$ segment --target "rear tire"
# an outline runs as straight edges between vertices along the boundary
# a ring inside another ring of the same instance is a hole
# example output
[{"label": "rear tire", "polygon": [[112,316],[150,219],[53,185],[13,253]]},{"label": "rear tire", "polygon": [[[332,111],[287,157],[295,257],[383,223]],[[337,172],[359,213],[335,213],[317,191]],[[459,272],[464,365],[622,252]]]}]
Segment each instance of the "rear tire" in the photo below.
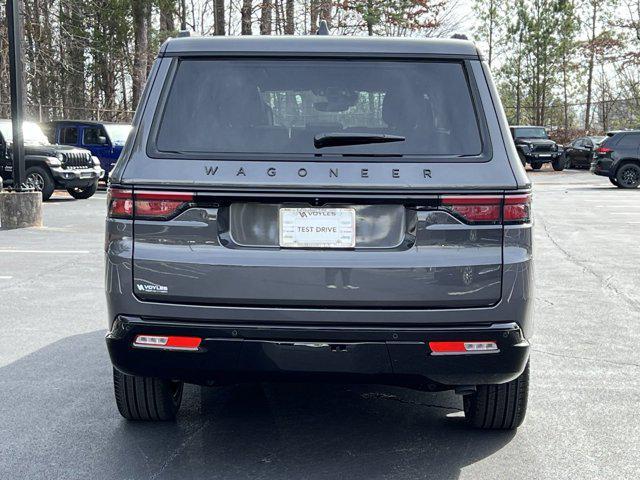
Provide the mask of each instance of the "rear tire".
[{"label": "rear tire", "polygon": [[98,186],[98,181],[89,186],[80,188],[81,187],[67,189],[68,193],[75,199],[87,199],[93,196],[97,190]]},{"label": "rear tire", "polygon": [[565,160],[564,156],[559,156],[552,162],[552,166],[554,171],[563,171],[565,167],[566,163],[566,158]]},{"label": "rear tire", "polygon": [[476,393],[464,396],[464,412],[468,423],[474,427],[482,429],[497,429],[512,430],[518,428],[522,423],[526,414],[528,400],[529,380],[529,362],[519,377],[505,384],[493,385],[478,385]]},{"label": "rear tire", "polygon": [[42,192],[42,201],[47,201],[53,194],[55,187],[55,183],[48,170],[39,166],[33,166],[25,170],[25,184],[32,187],[37,191]]},{"label": "rear tire", "polygon": [[623,188],[630,189],[637,188],[640,184],[640,167],[636,164],[629,163],[621,166],[618,170],[615,177],[617,184],[616,184],[619,188]]},{"label": "rear tire", "polygon": [[533,170],[537,170],[541,169],[542,165],[542,163],[540,162],[533,162],[532,161],[531,166]]},{"label": "rear tire", "polygon": [[121,415],[128,420],[163,421],[174,420],[182,402],[183,383],[162,379],[129,375],[121,372],[113,368],[114,389],[117,407]]}]

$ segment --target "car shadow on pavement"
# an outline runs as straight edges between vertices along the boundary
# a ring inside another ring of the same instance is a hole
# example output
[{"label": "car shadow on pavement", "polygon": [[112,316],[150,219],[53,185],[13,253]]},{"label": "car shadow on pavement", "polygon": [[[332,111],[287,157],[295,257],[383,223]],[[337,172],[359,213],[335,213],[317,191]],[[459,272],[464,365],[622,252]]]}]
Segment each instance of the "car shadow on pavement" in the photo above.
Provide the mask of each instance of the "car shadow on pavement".
[{"label": "car shadow on pavement", "polygon": [[127,422],[119,417],[113,398],[111,370],[104,342],[104,331],[63,338],[0,369],[0,416],[2,420],[0,440],[0,478],[338,478],[458,478],[462,468],[490,456],[509,443],[514,436],[512,432],[483,432],[467,428],[462,419],[460,399],[451,393],[429,394],[401,389],[365,385],[301,384],[252,384],[214,388],[186,387],[181,411],[177,422],[161,423]]}]

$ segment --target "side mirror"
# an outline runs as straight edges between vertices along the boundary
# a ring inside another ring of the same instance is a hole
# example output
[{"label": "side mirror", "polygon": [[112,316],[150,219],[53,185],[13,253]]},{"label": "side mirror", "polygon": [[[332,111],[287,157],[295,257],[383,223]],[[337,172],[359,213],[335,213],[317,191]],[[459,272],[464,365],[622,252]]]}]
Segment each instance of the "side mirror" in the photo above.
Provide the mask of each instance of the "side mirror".
[{"label": "side mirror", "polygon": [[104,136],[98,136],[97,138],[99,146],[100,145],[107,145],[108,143],[107,138]]}]

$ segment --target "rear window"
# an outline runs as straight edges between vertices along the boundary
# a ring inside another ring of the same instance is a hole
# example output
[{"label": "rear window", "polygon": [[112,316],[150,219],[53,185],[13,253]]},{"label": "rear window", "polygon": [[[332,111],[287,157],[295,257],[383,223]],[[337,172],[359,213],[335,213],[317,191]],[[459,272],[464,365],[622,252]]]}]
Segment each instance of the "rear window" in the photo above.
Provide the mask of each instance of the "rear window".
[{"label": "rear window", "polygon": [[617,143],[615,147],[622,148],[638,148],[640,145],[640,134],[632,133],[628,133],[623,135]]},{"label": "rear window", "polygon": [[[463,64],[459,62],[397,61],[241,59],[235,60],[186,59],[179,62],[160,117],[155,146],[157,151],[176,155],[243,153],[250,154],[343,155],[420,156],[455,157],[480,155],[482,151],[480,131],[471,92]],[[365,143],[314,147],[314,137],[332,134],[362,137],[393,135],[404,139],[390,143]]]}]

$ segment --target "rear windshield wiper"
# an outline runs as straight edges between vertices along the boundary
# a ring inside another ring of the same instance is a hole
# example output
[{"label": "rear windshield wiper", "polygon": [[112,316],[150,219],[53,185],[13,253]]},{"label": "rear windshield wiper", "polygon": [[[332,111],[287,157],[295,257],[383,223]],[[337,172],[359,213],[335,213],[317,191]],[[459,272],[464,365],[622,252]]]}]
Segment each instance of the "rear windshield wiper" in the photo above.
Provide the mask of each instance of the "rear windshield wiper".
[{"label": "rear windshield wiper", "polygon": [[314,137],[314,146],[317,148],[321,148],[335,146],[355,145],[362,144],[384,143],[405,141],[405,137],[396,135],[359,133],[328,133],[324,134],[319,134]]}]

